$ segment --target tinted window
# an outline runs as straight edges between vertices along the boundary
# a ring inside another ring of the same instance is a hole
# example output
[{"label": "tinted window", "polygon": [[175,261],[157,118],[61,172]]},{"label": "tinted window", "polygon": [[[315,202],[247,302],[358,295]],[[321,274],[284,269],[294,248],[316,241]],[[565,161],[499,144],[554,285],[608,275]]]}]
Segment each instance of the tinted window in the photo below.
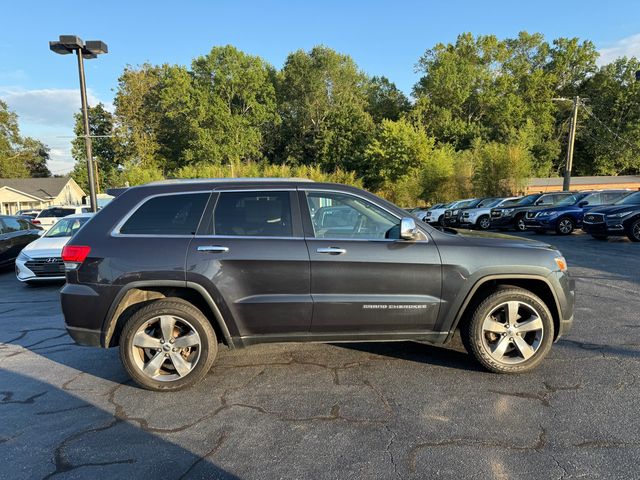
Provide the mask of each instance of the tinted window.
[{"label": "tinted window", "polygon": [[245,236],[292,237],[291,209],[289,192],[272,192],[224,192],[220,194],[214,212],[214,235]]},{"label": "tinted window", "polygon": [[18,222],[21,230],[29,230],[33,228],[34,228],[30,223],[29,221],[22,219],[18,219]]},{"label": "tinted window", "polygon": [[139,207],[120,229],[120,233],[125,234],[179,235],[194,235],[210,193],[193,194],[164,195],[152,198]]},{"label": "tinted window", "polygon": [[602,194],[600,193],[593,193],[580,198],[578,203],[585,201],[588,202],[588,205],[591,206],[601,205],[603,203],[602,200]]},{"label": "tinted window", "polygon": [[39,215],[39,217],[64,217],[75,213],[75,209],[67,208],[61,208],[53,207],[55,208],[44,209]]},{"label": "tinted window", "polygon": [[619,200],[623,197],[629,193],[626,192],[603,192],[602,195],[602,204],[610,204],[615,202]]},{"label": "tinted window", "polygon": [[4,225],[5,225],[4,229],[4,233],[9,233],[21,230],[22,229],[20,223],[17,219],[9,217],[3,219]]},{"label": "tinted window", "polygon": [[373,204],[363,199],[345,194],[325,192],[307,192],[307,201],[312,221],[315,238],[342,238],[365,239],[376,239],[395,238],[392,229],[399,224],[399,220],[393,215]]},{"label": "tinted window", "polygon": [[618,204],[633,205],[640,204],[640,192],[637,192],[632,194],[625,197],[617,202],[615,203]]}]

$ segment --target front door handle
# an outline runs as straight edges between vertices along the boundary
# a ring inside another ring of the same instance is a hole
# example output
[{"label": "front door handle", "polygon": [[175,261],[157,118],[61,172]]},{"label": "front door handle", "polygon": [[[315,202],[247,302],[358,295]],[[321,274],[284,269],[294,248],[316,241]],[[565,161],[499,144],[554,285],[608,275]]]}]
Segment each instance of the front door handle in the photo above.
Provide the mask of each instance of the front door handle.
[{"label": "front door handle", "polygon": [[347,250],[343,248],[331,247],[322,247],[324,248],[319,248],[317,249],[317,253],[325,253],[327,254],[338,255],[346,253]]},{"label": "front door handle", "polygon": [[203,246],[198,246],[196,251],[211,253],[225,253],[229,251],[229,248],[224,246],[212,245],[207,245]]}]

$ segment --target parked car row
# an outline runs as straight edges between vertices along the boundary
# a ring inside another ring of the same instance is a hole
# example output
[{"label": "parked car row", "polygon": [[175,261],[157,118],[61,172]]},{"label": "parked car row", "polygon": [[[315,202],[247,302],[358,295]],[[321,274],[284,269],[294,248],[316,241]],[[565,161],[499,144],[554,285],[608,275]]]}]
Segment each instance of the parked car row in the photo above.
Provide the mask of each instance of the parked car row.
[{"label": "parked car row", "polygon": [[616,235],[626,235],[633,241],[640,242],[640,193],[629,190],[599,190],[597,191],[540,193],[517,197],[497,198],[493,197],[459,200],[445,204],[438,204],[422,213],[418,210],[412,213],[427,223],[444,227],[472,228],[482,230],[492,229],[524,231],[531,230],[540,233],[554,232],[560,235],[568,235],[580,228],[598,239],[604,239]]},{"label": "parked car row", "polygon": [[[15,270],[18,280],[29,284],[45,280],[61,280],[65,278],[62,256],[62,249],[75,233],[92,217],[93,213],[75,213],[88,207],[53,207],[39,212],[37,218],[31,219],[22,212],[14,216],[0,215],[0,269],[15,266]],[[50,228],[43,228],[42,223]],[[38,218],[42,219],[39,223]]]}]

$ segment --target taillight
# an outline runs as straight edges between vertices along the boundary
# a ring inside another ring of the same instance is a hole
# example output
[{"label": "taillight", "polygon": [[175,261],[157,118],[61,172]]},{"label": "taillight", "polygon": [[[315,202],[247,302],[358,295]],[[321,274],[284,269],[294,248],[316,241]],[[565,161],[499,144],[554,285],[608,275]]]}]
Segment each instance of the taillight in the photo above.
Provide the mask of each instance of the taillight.
[{"label": "taillight", "polygon": [[35,219],[30,222],[35,225],[39,225],[42,223],[39,220]]},{"label": "taillight", "polygon": [[63,247],[62,254],[62,259],[67,269],[74,269],[79,267],[81,263],[85,260],[90,252],[91,248],[87,246],[68,245]]}]

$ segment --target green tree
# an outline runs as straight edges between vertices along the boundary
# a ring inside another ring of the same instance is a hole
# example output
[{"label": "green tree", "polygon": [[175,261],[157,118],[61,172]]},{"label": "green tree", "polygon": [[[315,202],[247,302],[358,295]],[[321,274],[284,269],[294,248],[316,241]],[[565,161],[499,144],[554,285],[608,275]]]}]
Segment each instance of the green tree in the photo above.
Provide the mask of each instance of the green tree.
[{"label": "green tree", "polygon": [[478,140],[474,144],[471,151],[474,158],[474,178],[475,193],[480,196],[507,196],[523,192],[527,181],[532,172],[532,163],[530,151],[518,143],[503,144],[495,142],[486,143]]},{"label": "green tree", "polygon": [[[117,151],[117,139],[114,135],[114,115],[106,110],[104,104],[100,103],[93,107],[88,107],[89,123],[89,132],[91,136],[92,150],[92,155],[97,167],[99,184],[102,190],[112,187],[119,186]],[[75,116],[74,132],[76,136],[72,142],[72,155],[76,162],[71,175],[74,179],[84,190],[88,192],[88,186],[86,162],[86,149],[84,135],[84,129],[82,113],[78,112]]]},{"label": "green tree", "polygon": [[49,159],[49,148],[41,142],[29,137],[22,137],[19,128],[17,115],[9,109],[6,103],[0,100],[0,178],[12,178],[45,177],[52,176],[46,164]]},{"label": "green tree", "polygon": [[308,52],[300,50],[289,55],[282,70],[278,76],[278,108],[283,122],[274,143],[274,161],[304,164],[316,164],[327,170],[339,167],[350,169],[362,165],[364,152],[374,129],[373,120],[367,110],[368,105],[367,78],[357,67],[352,58],[325,47],[319,46]]},{"label": "green tree", "polygon": [[393,82],[383,76],[373,76],[367,84],[367,89],[368,101],[367,110],[375,121],[379,122],[385,119],[397,121],[400,117],[411,109],[411,105],[408,99],[403,92],[399,90]]},{"label": "green tree", "polygon": [[255,160],[261,158],[264,145],[264,134],[268,125],[277,124],[279,120],[276,110],[275,88],[272,82],[271,67],[263,60],[256,56],[248,55],[231,46],[213,48],[209,54],[195,59],[192,64],[192,72],[196,98],[195,116],[197,125],[193,140],[190,144],[185,155],[189,162],[208,161],[218,163],[226,163],[236,160]]},{"label": "green tree", "polygon": [[635,58],[620,58],[612,63],[601,67],[598,72],[588,78],[582,89],[583,95],[589,98],[581,108],[583,113],[578,123],[575,159],[575,172],[586,176],[590,174],[609,175],[636,174],[640,171],[640,82],[635,81],[635,72],[640,70],[640,61]]}]

